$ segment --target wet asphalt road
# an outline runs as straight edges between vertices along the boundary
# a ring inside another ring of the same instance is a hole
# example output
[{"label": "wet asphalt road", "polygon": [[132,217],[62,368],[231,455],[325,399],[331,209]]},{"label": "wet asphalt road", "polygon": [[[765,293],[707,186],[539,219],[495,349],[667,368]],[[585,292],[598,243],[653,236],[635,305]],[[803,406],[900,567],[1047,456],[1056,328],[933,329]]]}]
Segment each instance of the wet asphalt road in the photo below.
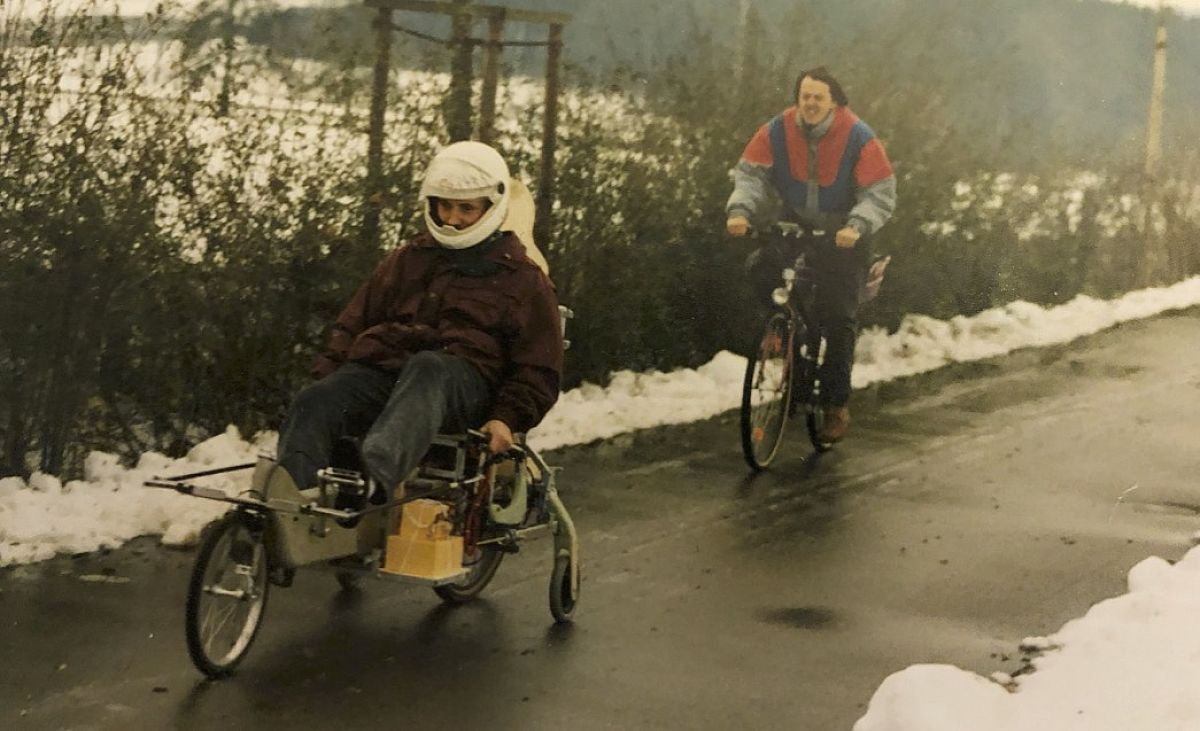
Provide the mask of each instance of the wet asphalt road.
[{"label": "wet asphalt road", "polygon": [[772,471],[750,479],[739,455],[735,414],[555,453],[565,498],[582,532],[585,584],[575,626],[555,627],[547,610],[550,541],[536,540],[508,560],[481,602],[445,609],[427,588],[370,581],[360,594],[340,594],[331,574],[301,571],[293,588],[272,591],[264,628],[236,677],[205,683],[186,657],[181,611],[192,553],[164,550],[147,538],[105,555],[69,557],[0,572],[0,728],[7,729],[754,729],[849,729],[885,676],[915,662],[949,662],[982,674],[1019,669],[1021,638],[1051,633],[1102,598],[1121,593],[1128,568],[1149,554],[1178,558],[1200,526],[1196,461],[1200,419],[1200,309],[1129,325],[1064,346],[954,367],[858,393],[851,441],[816,461],[796,428]]}]

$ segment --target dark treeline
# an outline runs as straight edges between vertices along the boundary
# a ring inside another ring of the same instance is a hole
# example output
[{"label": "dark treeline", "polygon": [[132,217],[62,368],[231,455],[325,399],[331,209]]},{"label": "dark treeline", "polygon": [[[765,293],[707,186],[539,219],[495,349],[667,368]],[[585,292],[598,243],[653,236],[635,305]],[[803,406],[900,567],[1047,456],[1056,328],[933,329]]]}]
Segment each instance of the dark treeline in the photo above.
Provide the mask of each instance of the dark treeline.
[{"label": "dark treeline", "polygon": [[[76,473],[88,449],[106,449],[132,457],[151,448],[176,453],[233,423],[246,433],[274,427],[333,317],[385,248],[415,229],[414,195],[426,158],[447,138],[440,110],[446,80],[406,75],[390,99],[383,242],[360,236],[370,46],[347,26],[311,25],[307,49],[325,42],[320,64],[296,63],[279,46],[245,42],[282,15],[245,12],[223,27],[214,7],[191,24],[98,22],[85,16],[4,23],[0,40],[0,474]],[[552,239],[543,243],[563,300],[575,309],[567,382],[602,381],[614,370],[698,366],[719,350],[742,348],[751,310],[739,275],[747,247],[722,235],[729,169],[755,128],[784,106],[797,68],[825,61],[840,75],[853,105],[887,144],[900,178],[900,208],[877,245],[896,255],[883,296],[865,314],[866,324],[894,327],[911,311],[947,318],[1022,299],[1053,305],[1083,293],[1102,297],[1200,272],[1195,243],[1200,216],[1193,180],[1197,156],[1185,115],[1169,102],[1168,168],[1153,187],[1140,176],[1141,135],[1119,134],[1099,154],[1054,135],[1098,105],[1049,92],[1011,38],[977,23],[1018,3],[860,0],[871,22],[848,23],[843,4],[810,2],[749,17],[750,43],[742,43],[733,16],[720,23],[716,9],[684,3],[652,74],[638,63],[571,63],[561,119],[557,197]],[[508,104],[499,145],[516,172],[536,187],[540,106],[535,100]],[[141,41],[181,34],[188,49],[147,97],[135,59]],[[264,109],[248,89],[266,77],[325,105]],[[1146,91],[1132,82],[1113,84],[1114,102],[1133,120],[1144,114]],[[1149,34],[1145,13],[1116,6],[1099,13],[1117,13]],[[1096,74],[1081,66],[1067,84],[1095,91]],[[618,37],[623,14],[613,12],[611,28],[594,19],[595,36]],[[421,55],[398,39],[399,57]],[[213,29],[240,28],[231,41]],[[1149,56],[1129,75],[1148,74]]]}]

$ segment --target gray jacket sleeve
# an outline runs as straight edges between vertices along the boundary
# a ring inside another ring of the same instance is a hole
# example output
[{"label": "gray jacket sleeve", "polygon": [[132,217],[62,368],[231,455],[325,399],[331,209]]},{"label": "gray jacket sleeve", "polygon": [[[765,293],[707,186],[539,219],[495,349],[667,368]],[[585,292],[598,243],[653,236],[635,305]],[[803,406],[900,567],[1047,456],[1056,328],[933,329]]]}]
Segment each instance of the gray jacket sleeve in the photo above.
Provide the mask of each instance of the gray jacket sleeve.
[{"label": "gray jacket sleeve", "polygon": [[856,204],[849,213],[848,222],[863,235],[870,235],[876,233],[891,217],[894,211],[896,202],[896,180],[894,175],[867,186],[856,189]]},{"label": "gray jacket sleeve", "polygon": [[769,169],[765,166],[754,164],[741,159],[729,173],[734,187],[726,205],[726,216],[742,215],[751,221],[770,194]]}]

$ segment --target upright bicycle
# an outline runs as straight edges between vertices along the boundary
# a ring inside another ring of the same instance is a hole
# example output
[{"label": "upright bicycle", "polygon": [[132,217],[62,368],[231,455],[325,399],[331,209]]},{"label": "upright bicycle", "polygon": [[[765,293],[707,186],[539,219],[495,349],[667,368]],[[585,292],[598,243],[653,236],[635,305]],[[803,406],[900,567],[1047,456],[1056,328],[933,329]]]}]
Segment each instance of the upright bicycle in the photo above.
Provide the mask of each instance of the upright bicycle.
[{"label": "upright bicycle", "polygon": [[819,378],[823,342],[817,319],[815,274],[809,262],[814,248],[819,245],[832,245],[833,232],[809,229],[793,223],[778,222],[765,231],[768,242],[795,257],[782,271],[781,285],[771,292],[772,307],[760,335],[749,356],[744,378],[740,419],[741,444],[746,461],[753,470],[766,469],[778,453],[789,418],[803,411],[810,440],[817,452],[827,451],[833,445],[820,440],[819,433],[823,417]]},{"label": "upright bicycle", "polygon": [[[796,223],[778,222],[765,231],[766,244],[777,254],[783,254],[782,283],[770,293],[771,308],[759,339],[752,348],[745,372],[740,420],[741,438],[744,456],[751,469],[764,470],[777,455],[788,419],[803,411],[809,439],[818,453],[830,450],[832,443],[822,440],[820,431],[824,416],[820,377],[825,350],[817,313],[817,279],[812,265],[814,253],[819,247],[835,246],[833,231],[809,228]],[[891,256],[874,255],[858,284],[857,301],[860,306],[875,298],[880,290]]]}]

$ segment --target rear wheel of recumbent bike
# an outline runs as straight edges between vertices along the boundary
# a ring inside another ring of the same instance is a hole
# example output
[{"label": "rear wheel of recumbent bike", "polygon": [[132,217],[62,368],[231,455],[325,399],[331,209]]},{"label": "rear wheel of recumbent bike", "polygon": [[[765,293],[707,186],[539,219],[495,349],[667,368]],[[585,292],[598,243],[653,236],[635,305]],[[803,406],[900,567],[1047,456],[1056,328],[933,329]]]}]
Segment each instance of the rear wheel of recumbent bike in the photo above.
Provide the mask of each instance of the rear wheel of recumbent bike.
[{"label": "rear wheel of recumbent bike", "polygon": [[199,549],[189,585],[185,618],[185,632],[189,654],[197,668],[212,679],[229,676],[248,651],[261,625],[268,595],[268,560],[263,531],[251,525],[252,518],[239,513],[230,513],[216,523],[204,539]]},{"label": "rear wheel of recumbent bike", "polygon": [[549,587],[549,604],[551,613],[557,623],[566,623],[572,621],[578,598],[580,580],[572,581],[571,570],[571,559],[565,555],[560,555],[556,557]]},{"label": "rear wheel of recumbent bike", "polygon": [[744,458],[753,470],[764,470],[777,455],[788,417],[793,377],[791,360],[788,356],[794,334],[789,318],[785,313],[777,312],[768,319],[762,335],[748,361],[744,378],[740,419],[741,440]]},{"label": "rear wheel of recumbent bike", "polygon": [[435,592],[444,602],[451,604],[464,603],[477,597],[493,579],[505,553],[493,545],[488,545],[481,547],[476,547],[474,556],[464,555],[464,567],[470,571],[460,582],[433,587]]}]

